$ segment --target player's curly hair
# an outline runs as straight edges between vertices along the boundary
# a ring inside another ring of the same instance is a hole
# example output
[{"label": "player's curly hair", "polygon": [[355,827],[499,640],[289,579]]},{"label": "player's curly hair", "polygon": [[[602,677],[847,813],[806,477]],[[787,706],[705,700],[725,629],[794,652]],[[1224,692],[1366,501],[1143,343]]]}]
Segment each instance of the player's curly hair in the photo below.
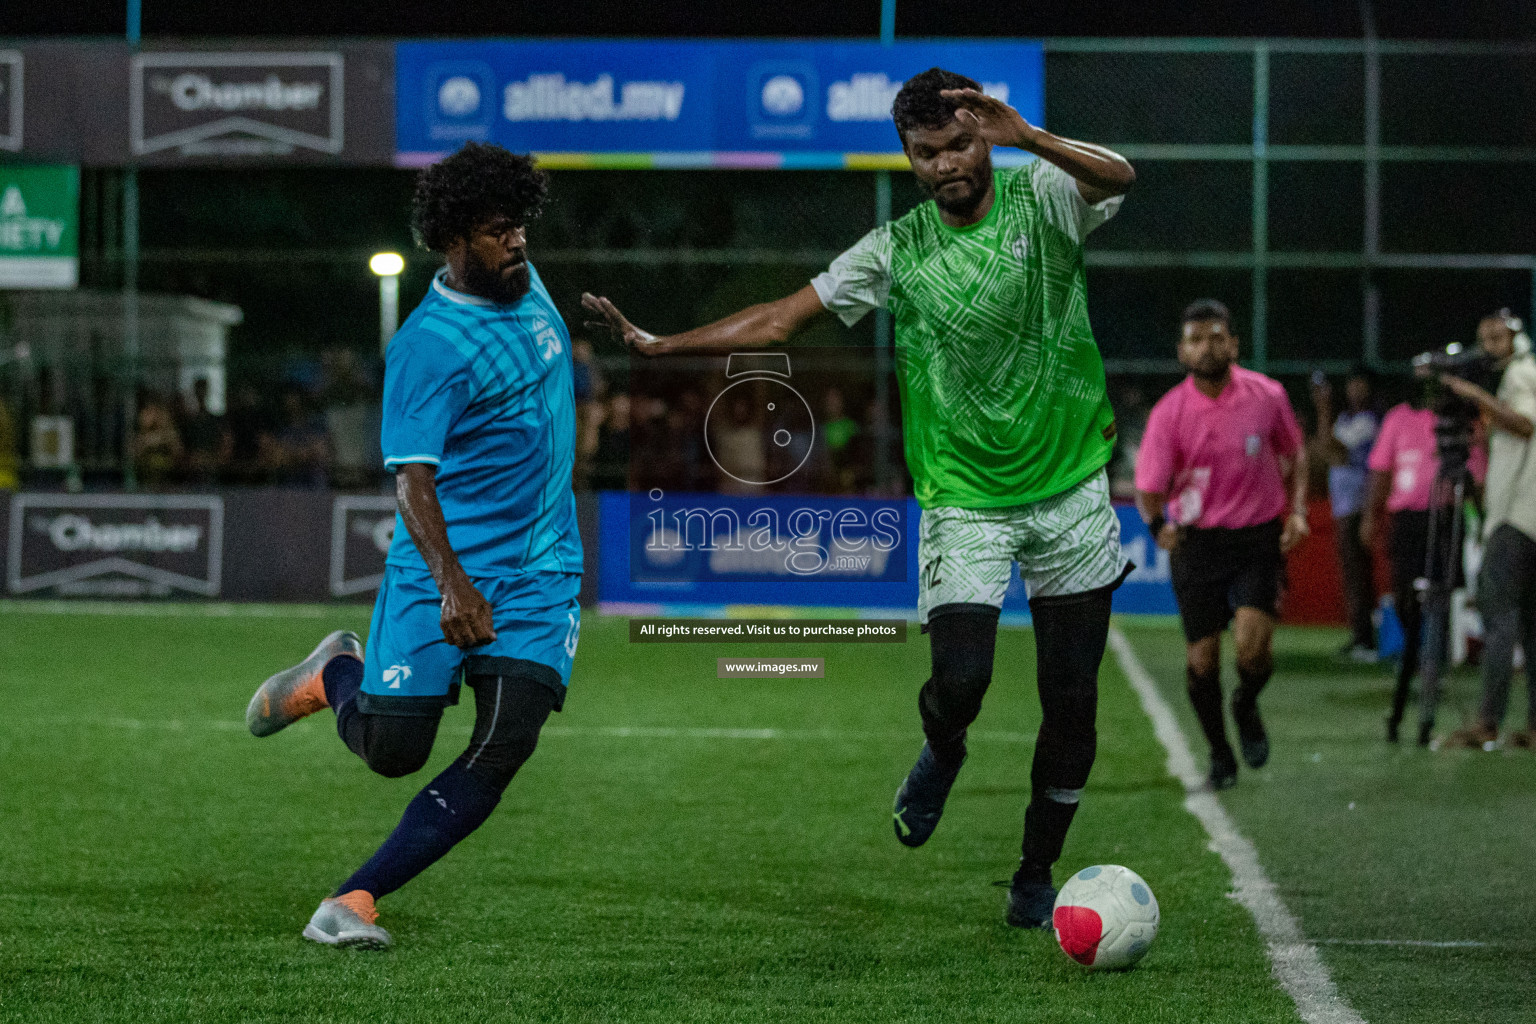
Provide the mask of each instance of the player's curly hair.
[{"label": "player's curly hair", "polygon": [[935,67],[907,79],[897,94],[892,105],[892,116],[899,134],[904,138],[909,130],[918,128],[927,129],[942,128],[950,122],[958,105],[942,96],[940,91],[951,89],[968,89],[981,90],[981,85],[969,77]]},{"label": "player's curly hair", "polygon": [[468,142],[454,154],[423,169],[418,176],[413,197],[411,227],[417,243],[439,253],[457,239],[467,238],[474,228],[496,214],[504,214],[521,226],[537,216],[548,189],[547,175],[535,165],[532,156],[515,154],[495,144]]}]

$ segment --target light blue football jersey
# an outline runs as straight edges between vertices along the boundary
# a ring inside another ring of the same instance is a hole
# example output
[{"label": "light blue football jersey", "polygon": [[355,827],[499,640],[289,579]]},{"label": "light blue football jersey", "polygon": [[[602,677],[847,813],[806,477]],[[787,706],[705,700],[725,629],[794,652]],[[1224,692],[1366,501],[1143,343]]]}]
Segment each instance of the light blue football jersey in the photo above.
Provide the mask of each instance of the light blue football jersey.
[{"label": "light blue football jersey", "polygon": [[[583,560],[572,489],[576,421],[570,339],[565,325],[531,263],[531,289],[517,304],[502,305],[451,289],[444,283],[446,268],[435,277],[428,294],[392,339],[387,350],[381,439],[386,469],[417,462],[436,466],[436,486],[451,546],[470,576],[501,576],[533,571],[580,573]],[[389,565],[426,570],[426,565],[398,514],[394,538],[387,559]]]}]

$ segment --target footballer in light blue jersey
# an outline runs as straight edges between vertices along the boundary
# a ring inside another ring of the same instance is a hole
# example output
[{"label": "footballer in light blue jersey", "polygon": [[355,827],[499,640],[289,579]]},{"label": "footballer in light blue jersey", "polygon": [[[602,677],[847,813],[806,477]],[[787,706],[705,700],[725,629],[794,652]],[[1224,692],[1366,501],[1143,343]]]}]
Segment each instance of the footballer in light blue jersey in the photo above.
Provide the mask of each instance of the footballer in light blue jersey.
[{"label": "footballer in light blue jersey", "polygon": [[412,799],[395,831],[368,861],[320,904],[303,935],[326,945],[382,947],[393,940],[377,923],[376,900],[408,882],[481,824],[533,749],[548,715],[563,705],[579,634],[581,550],[571,486],[576,424],[570,339],[562,319],[527,255],[525,224],[538,213],[548,181],[531,159],[492,145],[470,143],[420,174],[413,202],[413,228],[420,242],[446,259],[427,296],[391,341],[386,354],[382,439],[386,467],[396,472],[399,516],[365,651],[357,635],[341,630],[326,637],[305,661],[266,680],[251,701],[246,718],[252,732],[262,737],[328,705],[343,741],[375,771],[390,778],[415,772],[428,761],[445,706],[456,703],[461,680],[474,691],[475,723],[468,749]]},{"label": "footballer in light blue jersey", "polygon": [[[447,524],[449,542],[470,576],[499,576],[531,572],[580,573],[582,558],[572,490],[576,419],[570,337],[536,271],[530,266],[531,290],[516,304],[504,305],[448,287],[445,267],[434,277],[429,293],[388,345],[381,442],[388,470],[413,462],[436,466],[436,490]],[[424,572],[428,567],[399,519],[387,564]]]}]

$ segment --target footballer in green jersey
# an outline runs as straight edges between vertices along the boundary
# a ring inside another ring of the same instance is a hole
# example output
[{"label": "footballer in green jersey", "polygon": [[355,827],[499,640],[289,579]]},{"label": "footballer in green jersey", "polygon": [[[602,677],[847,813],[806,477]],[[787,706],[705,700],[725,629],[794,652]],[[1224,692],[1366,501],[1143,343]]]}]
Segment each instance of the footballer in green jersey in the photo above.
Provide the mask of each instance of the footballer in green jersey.
[{"label": "footballer in green jersey", "polygon": [[[829,312],[851,325],[876,307],[893,314],[906,458],[922,513],[919,542],[919,618],[931,638],[932,673],[918,696],[926,743],[896,797],[892,825],[900,842],[919,847],[933,832],[966,753],[965,737],[991,679],[998,615],[1015,561],[1028,588],[1036,635],[1037,677],[1044,715],[1034,756],[1020,863],[1010,890],[1007,920],[1020,927],[1049,928],[1055,895],[1051,877],[1094,759],[1098,667],[1106,644],[1112,593],[1128,572],[1105,475],[1116,433],[1102,366],[1087,314],[1083,243],[1089,232],[1112,216],[1136,176],[1128,162],[1108,149],[1046,133],[967,77],[935,67],[906,81],[894,101],[892,115],[915,176],[931,198],[898,220],[870,232],[804,288],[782,299],[749,307],[718,322],[668,337],[637,329],[607,298],[583,295],[590,322],[641,354],[725,352],[780,343]],[[1017,147],[1039,158],[1022,168],[993,169],[990,152],[996,145]]]}]

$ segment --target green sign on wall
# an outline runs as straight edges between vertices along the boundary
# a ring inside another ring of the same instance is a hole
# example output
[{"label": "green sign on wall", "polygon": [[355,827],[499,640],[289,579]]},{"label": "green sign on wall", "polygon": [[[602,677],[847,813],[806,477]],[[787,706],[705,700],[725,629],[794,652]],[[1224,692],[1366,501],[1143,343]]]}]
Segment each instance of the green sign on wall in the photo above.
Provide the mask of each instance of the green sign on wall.
[{"label": "green sign on wall", "polygon": [[75,288],[78,282],[78,220],[79,168],[74,166],[0,165],[0,289]]}]

